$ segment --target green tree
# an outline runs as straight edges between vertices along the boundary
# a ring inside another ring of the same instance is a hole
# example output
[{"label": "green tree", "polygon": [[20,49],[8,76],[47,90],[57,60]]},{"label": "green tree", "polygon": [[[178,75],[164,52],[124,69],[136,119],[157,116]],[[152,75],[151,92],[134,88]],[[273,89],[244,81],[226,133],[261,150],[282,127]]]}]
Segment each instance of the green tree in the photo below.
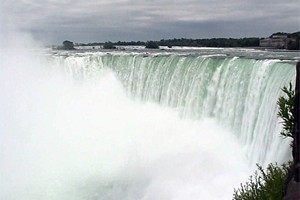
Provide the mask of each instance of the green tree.
[{"label": "green tree", "polygon": [[283,123],[283,129],[280,134],[285,137],[292,137],[293,139],[293,132],[295,119],[294,115],[295,105],[295,91],[294,91],[291,83],[290,82],[289,87],[283,87],[282,91],[285,93],[285,96],[283,96],[279,97],[277,104],[278,104],[279,108],[278,116],[283,120],[282,125]]},{"label": "green tree", "polygon": [[104,49],[116,49],[116,48],[113,44],[112,42],[108,41],[109,42],[105,42],[103,46]]},{"label": "green tree", "polygon": [[159,49],[159,46],[157,42],[153,41],[147,41],[145,45],[146,48],[151,49]]},{"label": "green tree", "polygon": [[75,49],[74,46],[73,42],[66,40],[63,42],[63,47],[61,47],[65,50],[74,50]]}]

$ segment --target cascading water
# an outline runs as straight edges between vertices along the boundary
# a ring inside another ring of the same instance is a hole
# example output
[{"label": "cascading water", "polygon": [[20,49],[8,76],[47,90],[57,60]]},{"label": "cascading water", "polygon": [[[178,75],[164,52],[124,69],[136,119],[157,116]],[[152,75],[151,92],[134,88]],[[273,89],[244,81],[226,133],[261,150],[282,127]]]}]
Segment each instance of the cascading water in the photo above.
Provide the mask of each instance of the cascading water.
[{"label": "cascading water", "polygon": [[0,133],[1,148],[0,155],[0,199],[11,200],[21,199],[26,200],[72,200],[141,199],[145,200],[164,199],[231,199],[234,187],[238,187],[240,182],[244,182],[253,171],[252,165],[258,162],[265,164],[271,161],[282,161],[289,159],[288,150],[289,142],[279,137],[280,124],[277,116],[276,100],[281,93],[280,88],[294,79],[294,67],[292,63],[272,59],[260,60],[232,57],[221,57],[200,55],[158,54],[130,53],[122,55],[116,54],[67,52],[67,56],[51,54],[49,62],[38,62],[33,55],[23,52],[11,52],[7,50],[1,54],[0,85],[1,94]]},{"label": "cascading water", "polygon": [[183,118],[215,118],[222,126],[226,126],[235,133],[245,147],[248,156],[252,164],[259,163],[263,165],[273,161],[283,162],[290,158],[288,146],[289,141],[278,137],[281,128],[280,121],[277,117],[277,100],[281,94],[281,88],[294,80],[294,64],[272,59],[266,60],[259,60],[234,57],[226,58],[206,56],[157,55],[153,56],[141,55],[93,55],[84,57],[71,56],[60,61],[71,71],[72,76],[93,76],[96,71],[107,69],[114,71],[122,82],[129,94],[145,101],[152,101],[177,109]]}]

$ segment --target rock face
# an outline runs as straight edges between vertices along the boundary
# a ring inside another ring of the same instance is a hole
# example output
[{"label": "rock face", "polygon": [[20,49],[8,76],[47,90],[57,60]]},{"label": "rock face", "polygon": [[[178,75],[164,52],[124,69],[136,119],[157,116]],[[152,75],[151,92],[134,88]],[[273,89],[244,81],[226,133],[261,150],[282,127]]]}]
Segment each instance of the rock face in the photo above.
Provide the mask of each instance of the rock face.
[{"label": "rock face", "polygon": [[67,50],[74,50],[75,49],[74,46],[73,42],[67,40],[63,42],[63,46],[62,49]]},{"label": "rock face", "polygon": [[300,186],[299,182],[296,182],[292,180],[292,181],[289,182],[288,186],[287,193],[283,200],[299,200],[300,198]]},{"label": "rock face", "polygon": [[300,198],[300,169],[300,60],[297,64],[296,69],[296,76],[295,101],[295,125],[293,137],[293,158],[294,166],[292,169],[294,174],[292,179],[287,186],[287,193],[284,199],[285,200],[299,200]]}]

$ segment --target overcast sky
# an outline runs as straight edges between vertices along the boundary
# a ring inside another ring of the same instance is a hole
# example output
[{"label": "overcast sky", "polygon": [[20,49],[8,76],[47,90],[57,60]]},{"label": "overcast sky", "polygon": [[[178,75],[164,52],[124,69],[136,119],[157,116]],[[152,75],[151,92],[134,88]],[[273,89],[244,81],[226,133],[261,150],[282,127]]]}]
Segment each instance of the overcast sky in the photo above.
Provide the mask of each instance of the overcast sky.
[{"label": "overcast sky", "polygon": [[1,32],[13,25],[23,31],[31,33],[34,38],[48,44],[58,44],[67,39],[76,42],[126,41],[170,39],[171,38],[198,38],[231,37],[235,38],[256,36],[254,37],[264,37],[268,36],[274,32],[294,32],[300,30],[300,0],[185,0],[1,0]]}]

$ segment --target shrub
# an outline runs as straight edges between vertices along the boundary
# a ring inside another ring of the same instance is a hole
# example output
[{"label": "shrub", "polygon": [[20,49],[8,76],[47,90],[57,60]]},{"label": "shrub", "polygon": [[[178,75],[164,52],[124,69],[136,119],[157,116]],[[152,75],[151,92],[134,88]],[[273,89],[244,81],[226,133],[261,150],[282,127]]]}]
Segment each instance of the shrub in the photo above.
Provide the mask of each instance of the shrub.
[{"label": "shrub", "polygon": [[293,112],[294,112],[295,106],[295,92],[292,87],[292,85],[290,82],[288,89],[287,87],[283,87],[282,91],[286,94],[286,97],[283,96],[279,97],[277,104],[278,104],[279,108],[278,116],[282,118],[283,122],[282,121],[283,127],[283,129],[280,134],[285,137],[293,137],[294,122],[295,120]]},{"label": "shrub", "polygon": [[257,165],[258,169],[255,173],[254,176],[250,176],[249,181],[243,185],[242,183],[240,189],[234,189],[233,200],[282,200],[285,194],[286,179],[291,163],[283,164],[281,167],[276,164],[269,164],[265,171],[261,166]]}]

